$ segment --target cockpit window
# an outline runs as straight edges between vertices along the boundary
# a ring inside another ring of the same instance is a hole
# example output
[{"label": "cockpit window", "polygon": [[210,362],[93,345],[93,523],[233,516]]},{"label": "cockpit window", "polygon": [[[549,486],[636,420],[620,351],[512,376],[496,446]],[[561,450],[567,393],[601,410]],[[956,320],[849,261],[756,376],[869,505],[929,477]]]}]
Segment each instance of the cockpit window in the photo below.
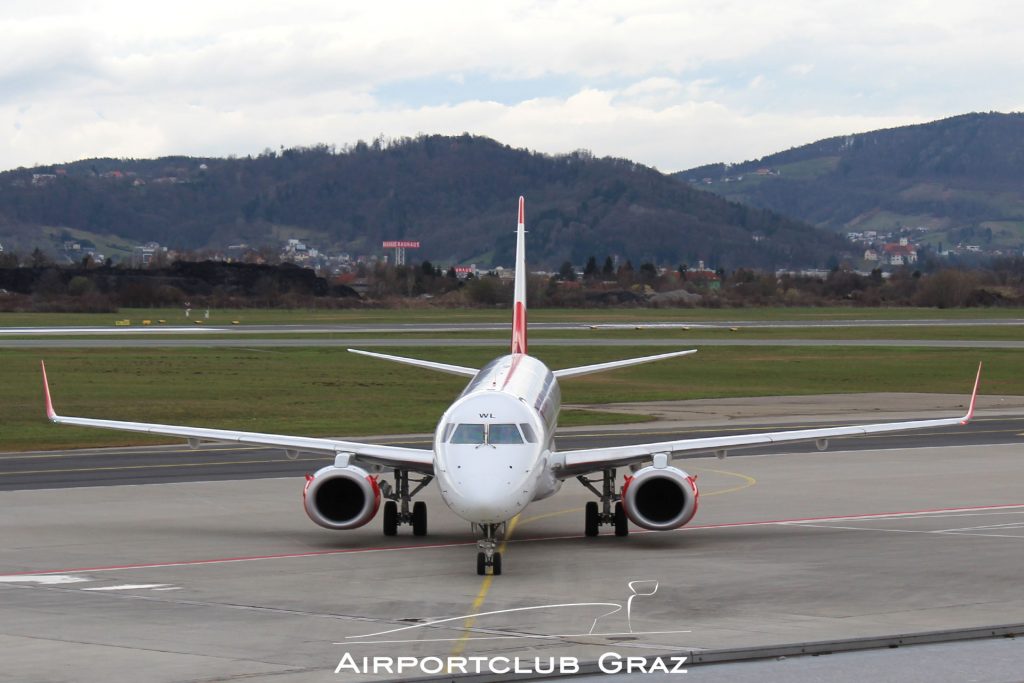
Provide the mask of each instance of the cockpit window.
[{"label": "cockpit window", "polygon": [[443,435],[441,441],[447,443],[449,440],[456,425],[452,423],[447,423],[444,428]]},{"label": "cockpit window", "polygon": [[523,444],[523,439],[516,425],[514,424],[492,424],[489,426],[488,443],[493,444]]},{"label": "cockpit window", "polygon": [[459,424],[456,428],[452,436],[450,443],[455,444],[483,444],[485,441],[485,426],[482,424]]},{"label": "cockpit window", "polygon": [[527,423],[520,423],[520,427],[525,438],[528,443],[536,443],[537,439],[535,434],[531,426]]},{"label": "cockpit window", "polygon": [[452,444],[461,444],[480,445],[484,444],[495,445],[524,444],[524,438],[515,424],[479,424],[466,423],[455,426],[453,431],[446,429],[452,435],[448,442]]}]

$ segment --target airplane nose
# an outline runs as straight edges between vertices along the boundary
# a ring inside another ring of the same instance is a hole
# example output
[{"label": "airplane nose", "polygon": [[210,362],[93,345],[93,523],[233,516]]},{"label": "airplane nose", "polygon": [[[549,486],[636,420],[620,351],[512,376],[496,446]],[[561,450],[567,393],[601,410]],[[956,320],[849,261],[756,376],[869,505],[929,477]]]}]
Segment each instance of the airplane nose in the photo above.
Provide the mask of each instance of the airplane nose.
[{"label": "airplane nose", "polygon": [[500,523],[506,521],[523,510],[529,501],[529,497],[523,487],[510,488],[502,481],[500,486],[493,482],[476,484],[468,489],[459,489],[451,496],[450,504],[454,511],[467,520],[478,523]]},{"label": "airplane nose", "polygon": [[521,512],[533,498],[532,471],[527,462],[519,462],[520,458],[502,457],[501,452],[448,448],[444,454],[445,469],[439,472],[442,496],[453,511],[463,518],[476,523],[502,523]]}]

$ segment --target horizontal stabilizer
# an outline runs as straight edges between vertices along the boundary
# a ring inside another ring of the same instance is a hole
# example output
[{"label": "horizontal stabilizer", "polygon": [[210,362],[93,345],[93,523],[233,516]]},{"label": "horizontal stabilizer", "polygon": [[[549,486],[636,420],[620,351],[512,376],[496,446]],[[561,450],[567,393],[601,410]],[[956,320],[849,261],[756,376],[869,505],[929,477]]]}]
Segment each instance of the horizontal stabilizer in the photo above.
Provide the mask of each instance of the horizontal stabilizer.
[{"label": "horizontal stabilizer", "polygon": [[477,369],[449,364],[391,355],[349,348],[348,351],[354,353],[362,355],[410,365],[461,376],[474,377],[479,373]]},{"label": "horizontal stabilizer", "polygon": [[552,371],[556,378],[560,379],[578,376],[622,368],[695,353],[697,349],[691,349],[648,356],[575,367]]}]

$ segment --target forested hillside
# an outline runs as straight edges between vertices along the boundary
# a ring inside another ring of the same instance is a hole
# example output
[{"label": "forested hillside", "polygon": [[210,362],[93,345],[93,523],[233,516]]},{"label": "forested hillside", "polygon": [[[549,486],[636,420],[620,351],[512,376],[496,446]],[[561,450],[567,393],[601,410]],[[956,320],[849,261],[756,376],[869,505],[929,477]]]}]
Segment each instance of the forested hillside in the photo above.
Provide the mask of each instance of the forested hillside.
[{"label": "forested hillside", "polygon": [[968,114],[924,124],[827,139],[737,165],[713,164],[678,173],[677,178],[727,198],[776,211],[834,230],[890,229],[919,226],[929,228],[932,240],[944,240],[947,246],[963,241],[1018,246],[1024,241],[1024,114]]},{"label": "forested hillside", "polygon": [[557,265],[566,259],[581,265],[589,256],[616,255],[622,259],[670,266],[702,260],[716,267],[822,265],[845,248],[844,242],[815,228],[765,210],[745,207],[694,189],[652,169],[622,159],[596,159],[584,152],[566,156],[551,156],[505,146],[487,138],[467,136],[433,136],[357,145],[339,150],[327,146],[266,152],[254,158],[227,159],[171,157],[152,160],[93,159],[52,167],[13,170],[0,174],[0,238],[22,248],[45,228],[62,227],[137,242],[155,241],[176,249],[221,248],[240,242],[275,245],[289,237],[300,237],[322,248],[361,254],[380,253],[383,239],[417,239],[423,243],[416,256],[440,263],[511,264],[517,196],[526,195],[530,258],[535,265]]}]

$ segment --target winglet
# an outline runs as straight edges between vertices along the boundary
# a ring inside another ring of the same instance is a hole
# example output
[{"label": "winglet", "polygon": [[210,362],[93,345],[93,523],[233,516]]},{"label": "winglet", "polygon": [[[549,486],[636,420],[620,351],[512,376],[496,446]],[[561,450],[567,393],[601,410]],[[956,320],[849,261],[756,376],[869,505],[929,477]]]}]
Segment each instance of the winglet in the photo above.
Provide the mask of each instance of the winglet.
[{"label": "winglet", "polygon": [[967,414],[964,417],[961,422],[962,425],[966,425],[973,418],[979,385],[980,383],[980,377],[983,363],[979,362],[978,370],[971,397]]},{"label": "winglet", "polygon": [[45,366],[45,362],[41,360],[41,365],[45,399],[45,403],[47,418],[52,421],[56,419],[57,415],[54,410],[47,378]]}]

